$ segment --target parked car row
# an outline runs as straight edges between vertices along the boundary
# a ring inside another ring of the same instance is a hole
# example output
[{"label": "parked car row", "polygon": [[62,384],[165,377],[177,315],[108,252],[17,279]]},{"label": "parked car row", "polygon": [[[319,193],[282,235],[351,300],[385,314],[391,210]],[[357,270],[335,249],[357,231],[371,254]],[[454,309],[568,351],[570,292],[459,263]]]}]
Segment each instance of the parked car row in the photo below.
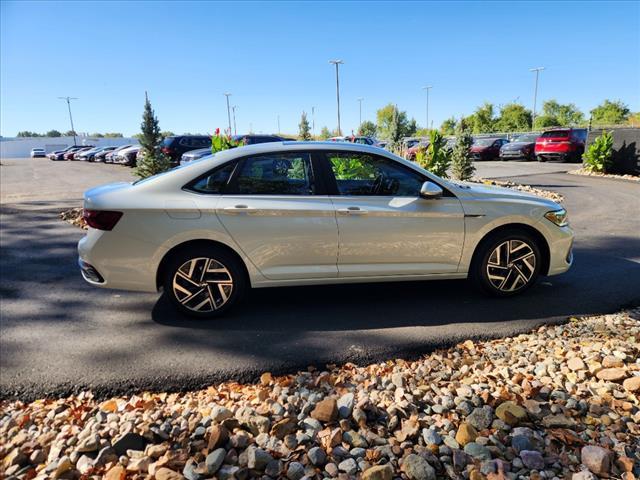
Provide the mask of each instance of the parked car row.
[{"label": "parked car row", "polygon": [[[473,161],[479,161],[500,160],[505,161],[514,160],[533,161],[537,160],[541,162],[554,160],[568,162],[579,162],[584,152],[587,135],[587,130],[582,128],[554,128],[541,133],[527,133],[510,140],[500,137],[480,137],[474,138],[470,151]],[[414,162],[419,149],[428,147],[429,140],[410,138],[404,140],[404,157]],[[452,150],[455,143],[455,138],[447,139],[446,149]]]},{"label": "parked car row", "polygon": [[[174,159],[181,150],[184,152],[179,156],[179,161],[181,165],[200,159],[211,154],[211,138],[207,136],[208,144],[203,148],[184,150],[188,143],[197,143],[195,142],[186,142],[184,136],[180,137],[168,137],[163,143],[163,152],[169,155],[172,160],[172,164],[176,164]],[[276,135],[256,134],[245,134],[243,135],[236,135],[231,138],[236,142],[240,142],[247,145],[294,140]],[[196,141],[200,141],[200,137],[196,137]]]}]

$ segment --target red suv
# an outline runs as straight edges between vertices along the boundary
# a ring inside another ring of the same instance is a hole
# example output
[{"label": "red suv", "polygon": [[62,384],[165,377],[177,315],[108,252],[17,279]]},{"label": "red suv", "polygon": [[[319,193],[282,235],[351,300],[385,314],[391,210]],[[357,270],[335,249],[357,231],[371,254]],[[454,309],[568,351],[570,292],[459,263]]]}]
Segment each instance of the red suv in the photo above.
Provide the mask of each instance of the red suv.
[{"label": "red suv", "polygon": [[580,162],[584,152],[587,133],[587,129],[560,128],[546,131],[536,140],[535,149],[535,154],[538,161],[557,160],[567,162]]}]

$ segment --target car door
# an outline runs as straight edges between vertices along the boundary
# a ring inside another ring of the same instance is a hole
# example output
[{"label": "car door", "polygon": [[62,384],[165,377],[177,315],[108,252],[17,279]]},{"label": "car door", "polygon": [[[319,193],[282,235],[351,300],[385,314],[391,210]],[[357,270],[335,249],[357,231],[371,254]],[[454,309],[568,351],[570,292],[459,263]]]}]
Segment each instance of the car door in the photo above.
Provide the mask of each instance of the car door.
[{"label": "car door", "polygon": [[240,160],[228,185],[216,206],[217,215],[224,227],[246,255],[266,278],[277,280],[337,277],[337,227],[333,205],[327,194],[322,195],[320,179],[315,172],[311,154],[307,152],[277,152],[246,157]]},{"label": "car door", "polygon": [[338,271],[340,277],[364,277],[368,276],[436,274],[457,272],[464,239],[464,214],[460,201],[448,191],[442,198],[426,200],[419,196],[420,187],[427,178],[414,170],[394,160],[381,156],[356,152],[326,152],[324,166],[328,172],[331,197],[337,212],[339,252],[338,257]]}]

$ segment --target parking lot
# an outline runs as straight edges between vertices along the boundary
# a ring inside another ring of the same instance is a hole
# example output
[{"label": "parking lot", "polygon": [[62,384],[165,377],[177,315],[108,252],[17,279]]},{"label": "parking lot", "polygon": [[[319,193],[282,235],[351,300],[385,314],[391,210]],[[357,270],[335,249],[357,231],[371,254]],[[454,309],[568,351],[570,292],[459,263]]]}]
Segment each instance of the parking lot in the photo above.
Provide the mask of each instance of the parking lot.
[{"label": "parking lot", "polygon": [[150,388],[186,389],[201,386],[222,378],[249,379],[266,370],[277,372],[332,362],[363,362],[421,353],[461,339],[512,334],[546,322],[562,321],[569,315],[611,312],[640,300],[640,216],[640,185],[632,182],[566,175],[576,164],[478,162],[478,175],[487,178],[505,178],[562,193],[576,234],[574,267],[565,275],[547,278],[522,297],[499,300],[482,297],[464,282],[431,282],[264,289],[252,292],[247,303],[218,321],[199,322],[179,316],[159,295],[100,290],[85,284],[76,267],[76,243],[84,233],[58,219],[59,210],[79,205],[83,189],[99,184],[133,179],[131,170],[122,166],[73,162],[54,162],[44,159],[3,159],[0,171],[2,197],[0,259],[3,314],[0,322],[1,390],[4,395],[19,394],[25,398],[51,393],[66,393],[88,387],[100,394]]}]

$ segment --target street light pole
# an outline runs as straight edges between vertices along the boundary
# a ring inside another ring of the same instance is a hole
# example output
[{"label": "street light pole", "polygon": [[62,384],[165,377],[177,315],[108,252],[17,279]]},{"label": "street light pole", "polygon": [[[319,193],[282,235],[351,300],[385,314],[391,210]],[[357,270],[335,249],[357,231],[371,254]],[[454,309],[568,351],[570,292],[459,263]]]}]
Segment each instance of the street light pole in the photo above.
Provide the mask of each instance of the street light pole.
[{"label": "street light pole", "polygon": [[231,96],[231,93],[224,93],[226,100],[228,116],[228,130],[230,136],[231,134],[231,117],[229,100],[229,96]]},{"label": "street light pole", "polygon": [[235,105],[230,108],[232,108],[233,116],[233,121],[234,135],[237,135],[236,122],[236,117],[235,113],[236,107]]},{"label": "street light pole", "polygon": [[74,141],[74,146],[78,145],[77,144],[76,139],[76,134],[75,129],[73,123],[72,115],[69,101],[79,99],[75,97],[70,97],[66,96],[68,97],[58,97],[58,99],[61,99],[66,101],[68,106],[69,118],[70,116],[71,129],[73,133]]},{"label": "street light pole", "polygon": [[359,130],[362,124],[362,102],[364,99],[365,98],[361,97],[357,99],[359,103]]},{"label": "street light pole", "polygon": [[430,129],[429,124],[429,90],[434,87],[430,86],[425,86],[421,89],[426,90],[427,97],[426,95],[426,127],[428,131]]},{"label": "street light pole", "polygon": [[277,118],[278,132],[276,133],[280,134],[281,133],[280,130],[281,130],[280,125],[280,115],[278,115]]},{"label": "street light pole", "polygon": [[339,83],[339,65],[345,63],[341,60],[330,60],[329,63],[335,65],[336,75],[336,84],[337,106],[337,123],[338,121],[337,127],[338,131],[337,132],[339,137],[341,135],[340,114],[340,106]]},{"label": "street light pole", "polygon": [[315,137],[315,106],[312,106],[311,112],[312,116],[312,133]]},{"label": "street light pole", "polygon": [[535,81],[534,96],[532,116],[532,130],[533,128],[535,123],[536,113],[537,99],[537,95],[539,75],[540,71],[544,70],[546,68],[544,67],[539,67],[535,68],[529,70],[532,72],[535,72],[536,76],[535,77]]}]

